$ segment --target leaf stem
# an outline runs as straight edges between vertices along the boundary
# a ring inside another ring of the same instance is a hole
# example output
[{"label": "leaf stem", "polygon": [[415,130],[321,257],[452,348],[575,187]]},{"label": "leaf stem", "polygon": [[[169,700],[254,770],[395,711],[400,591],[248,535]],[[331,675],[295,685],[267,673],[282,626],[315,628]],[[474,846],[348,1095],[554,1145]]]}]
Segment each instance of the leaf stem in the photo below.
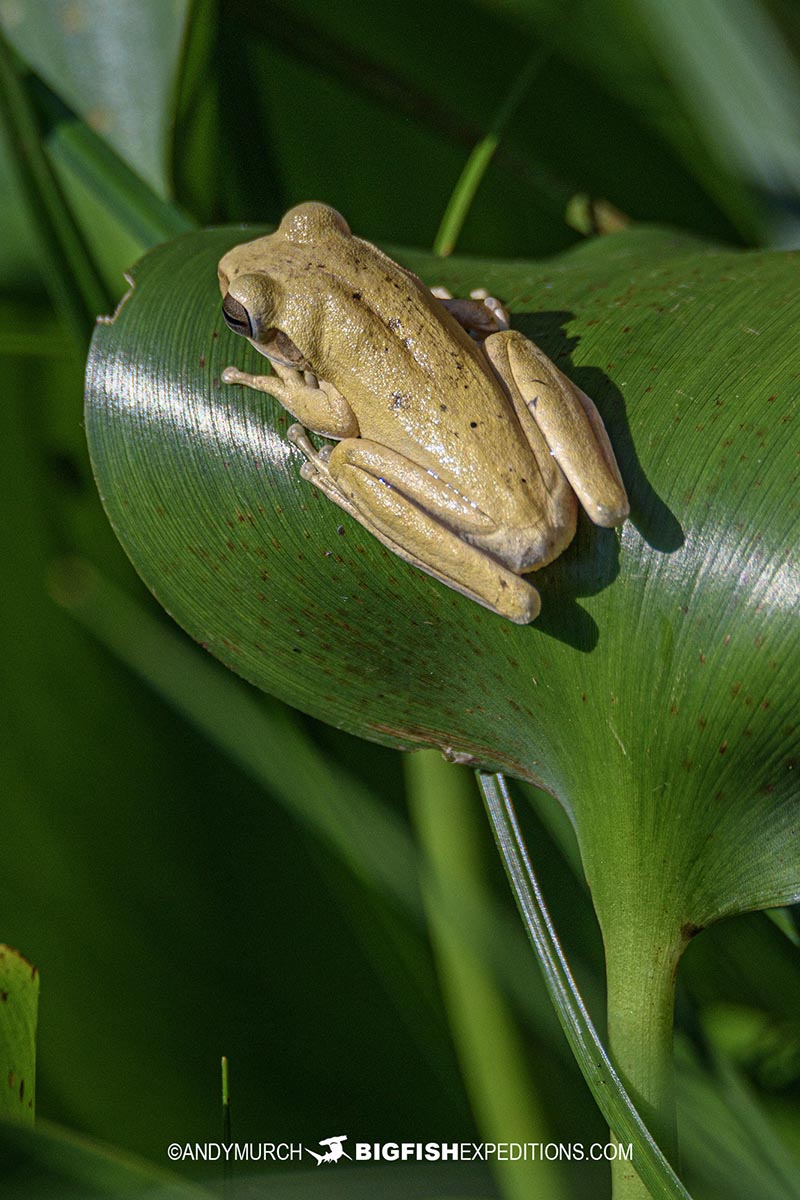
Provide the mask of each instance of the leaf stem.
[{"label": "leaf stem", "polygon": [[[665,951],[663,939],[646,937],[631,921],[627,938],[615,927],[616,936],[606,940],[607,1007],[609,1049],[621,1077],[645,1122],[661,1148],[674,1162],[677,1158],[677,1141],[673,1038],[674,982],[679,953]],[[613,1200],[645,1200],[651,1194],[631,1163],[617,1159],[612,1164]]]},{"label": "leaf stem", "polygon": [[[545,983],[576,1060],[603,1115],[620,1143],[634,1145],[634,1180],[638,1174],[643,1191],[614,1193],[615,1200],[624,1195],[625,1200],[648,1195],[665,1200],[691,1200],[688,1193],[648,1129],[630,1094],[603,1046],[582,1000],[559,942],[530,861],[507,784],[503,776],[478,772],[477,776],[498,847],[523,920],[544,976]],[[618,1024],[618,1037],[624,1025]]]}]

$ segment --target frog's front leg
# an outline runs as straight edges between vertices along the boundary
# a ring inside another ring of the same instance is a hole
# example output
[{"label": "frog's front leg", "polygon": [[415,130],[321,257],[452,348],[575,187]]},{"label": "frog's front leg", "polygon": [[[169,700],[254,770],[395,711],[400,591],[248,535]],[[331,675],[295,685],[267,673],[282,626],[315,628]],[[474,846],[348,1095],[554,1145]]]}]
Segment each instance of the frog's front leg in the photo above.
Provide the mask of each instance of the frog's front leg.
[{"label": "frog's front leg", "polygon": [[560,467],[587,514],[595,524],[606,527],[620,525],[629,515],[629,503],[610,441],[601,417],[593,402],[536,346],[516,330],[493,334],[484,342],[484,350],[507,391],[533,447],[539,439],[530,432],[532,422],[545,440],[550,452]]},{"label": "frog's front leg", "polygon": [[287,436],[307,457],[301,473],[340,507],[349,513],[394,553],[444,583],[495,612],[519,624],[528,624],[540,611],[540,596],[533,586],[463,538],[484,533],[493,523],[456,491],[408,459],[366,439],[348,439],[320,453],[315,450],[301,426],[291,426]]},{"label": "frog's front leg", "polygon": [[318,380],[311,372],[285,366],[272,362],[273,375],[256,375],[244,372],[233,366],[226,367],[221,374],[221,381],[227,384],[239,384],[274,396],[298,421],[315,432],[333,438],[357,437],[359,432],[357,418],[345,398],[328,381]]}]

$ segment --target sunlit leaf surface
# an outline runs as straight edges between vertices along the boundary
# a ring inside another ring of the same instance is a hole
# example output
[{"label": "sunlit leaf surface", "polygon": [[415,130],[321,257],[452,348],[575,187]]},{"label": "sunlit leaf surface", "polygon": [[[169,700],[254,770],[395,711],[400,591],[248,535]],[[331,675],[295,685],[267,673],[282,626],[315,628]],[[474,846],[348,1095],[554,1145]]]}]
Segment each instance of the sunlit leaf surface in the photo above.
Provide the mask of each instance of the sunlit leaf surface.
[{"label": "sunlit leaf surface", "polygon": [[533,338],[596,400],[607,424],[631,496],[632,516],[620,534],[582,523],[571,549],[537,577],[544,608],[535,625],[516,628],[399,561],[299,477],[300,455],[286,443],[287,414],[268,397],[219,384],[220,372],[230,362],[254,370],[256,355],[222,324],[215,273],[217,258],[243,233],[221,230],[187,236],[154,251],[137,268],[135,287],[112,323],[98,325],[89,367],[87,426],[99,486],[110,518],[139,571],[174,619],[232,669],[298,707],[351,731],[401,747],[433,745],[464,759],[543,783],[571,812],[600,912],[662,911],[685,938],[721,914],[793,900],[800,892],[794,691],[797,674],[797,444],[792,432],[800,374],[796,257],[716,248],[660,230],[637,230],[597,240],[553,262],[501,264],[403,257],[431,283],[444,282],[456,292],[483,284],[510,304],[516,326]]}]

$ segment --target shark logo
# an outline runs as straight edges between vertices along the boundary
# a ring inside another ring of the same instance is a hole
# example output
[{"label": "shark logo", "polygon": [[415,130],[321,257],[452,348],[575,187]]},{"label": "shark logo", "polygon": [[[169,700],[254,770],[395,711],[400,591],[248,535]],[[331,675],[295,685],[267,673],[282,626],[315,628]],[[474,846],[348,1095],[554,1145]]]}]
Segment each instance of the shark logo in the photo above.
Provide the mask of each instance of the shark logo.
[{"label": "shark logo", "polygon": [[312,1150],[305,1148],[307,1153],[317,1160],[317,1165],[336,1163],[344,1157],[352,1161],[351,1156],[344,1151],[342,1143],[347,1139],[347,1135],[340,1135],[319,1140],[319,1146],[328,1147],[325,1153],[320,1154]]}]

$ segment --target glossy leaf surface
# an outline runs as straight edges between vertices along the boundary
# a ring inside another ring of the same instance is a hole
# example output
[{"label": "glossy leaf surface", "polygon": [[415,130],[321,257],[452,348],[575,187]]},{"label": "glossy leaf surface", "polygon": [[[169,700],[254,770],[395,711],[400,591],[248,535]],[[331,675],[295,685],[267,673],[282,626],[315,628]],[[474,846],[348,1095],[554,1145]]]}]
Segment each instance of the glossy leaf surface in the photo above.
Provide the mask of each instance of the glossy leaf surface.
[{"label": "glossy leaf surface", "polygon": [[255,370],[256,353],[227,331],[220,317],[215,262],[243,232],[220,230],[189,235],[154,251],[136,269],[136,285],[112,323],[98,325],[89,367],[87,425],[99,487],[114,527],[144,579],[177,621],[232,669],[298,707],[361,735],[404,748],[432,744],[464,759],[540,782],[564,804],[574,820],[600,915],[644,907],[687,936],[721,914],[790,901],[800,895],[794,682],[797,672],[797,585],[791,559],[798,541],[797,456],[791,433],[798,389],[796,257],[715,248],[665,231],[637,230],[598,240],[549,263],[491,263],[402,257],[430,283],[445,282],[456,294],[483,284],[510,304],[515,322],[596,400],[605,420],[631,496],[632,516],[620,534],[582,522],[570,550],[537,576],[544,607],[534,626],[516,628],[399,561],[299,477],[300,455],[286,443],[287,414],[268,397],[219,384],[220,370],[229,363]]}]

